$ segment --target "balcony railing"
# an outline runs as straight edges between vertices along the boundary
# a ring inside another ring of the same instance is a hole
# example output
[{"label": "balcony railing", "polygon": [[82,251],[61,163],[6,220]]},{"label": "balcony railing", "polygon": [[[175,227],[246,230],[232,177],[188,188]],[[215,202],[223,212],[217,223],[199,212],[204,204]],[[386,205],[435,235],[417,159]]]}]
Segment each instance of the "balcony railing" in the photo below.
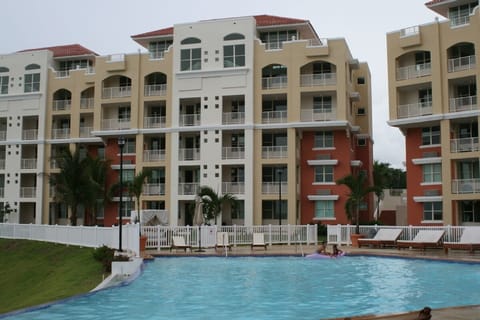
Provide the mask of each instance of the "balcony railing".
[{"label": "balcony railing", "polygon": [[243,182],[222,182],[222,193],[237,194],[244,194],[245,192],[245,183]]},{"label": "balcony railing", "polygon": [[54,99],[52,109],[53,107],[53,111],[67,111],[71,109],[71,100],[55,100]]},{"label": "balcony railing", "polygon": [[200,186],[198,182],[194,183],[179,183],[179,187],[178,192],[179,195],[196,195],[199,189],[199,185]]},{"label": "balcony railing", "polygon": [[300,83],[301,87],[323,86],[335,85],[336,83],[336,73],[322,73],[320,74],[302,74],[301,76]]},{"label": "balcony railing", "polygon": [[22,130],[22,140],[36,140],[38,137],[38,129],[24,129],[26,130]]},{"label": "balcony railing", "polygon": [[36,187],[21,187],[20,190],[20,197],[23,198],[35,198],[36,196]]},{"label": "balcony railing", "polygon": [[476,64],[476,56],[474,55],[470,55],[472,56],[467,56],[463,57],[448,59],[448,72],[454,72],[472,69],[475,68]]},{"label": "balcony railing", "polygon": [[469,19],[470,19],[469,15],[459,15],[457,16],[453,16],[449,17],[450,21],[450,26],[452,27],[456,27],[469,24]]},{"label": "balcony railing", "polygon": [[229,159],[245,159],[245,148],[243,147],[223,147],[222,152],[222,159],[226,160]]},{"label": "balcony railing", "polygon": [[144,128],[164,128],[166,125],[166,117],[164,116],[154,116],[152,117],[144,117]]},{"label": "balcony railing", "polygon": [[92,109],[94,106],[94,98],[81,98],[80,101],[80,108],[83,109]]},{"label": "balcony railing", "polygon": [[478,109],[477,98],[477,96],[466,96],[468,97],[463,97],[451,98],[449,104],[449,108],[450,112],[458,112],[476,110]]},{"label": "balcony railing", "polygon": [[144,184],[143,193],[145,195],[165,195],[165,184],[159,183],[152,184],[146,183],[148,184]]},{"label": "balcony railing", "polygon": [[336,108],[334,107],[329,108],[331,109],[324,109],[324,111],[321,111],[313,109],[307,109],[301,110],[300,118],[302,122],[326,121],[331,121],[336,120],[337,117],[336,112]]},{"label": "balcony railing", "polygon": [[55,129],[52,129],[52,139],[69,139],[70,137],[70,128],[59,128]]},{"label": "balcony railing", "polygon": [[431,75],[431,63],[426,63],[422,64],[419,64],[402,67],[397,68],[396,77],[397,80],[403,80],[417,78]]},{"label": "balcony railing", "polygon": [[164,50],[158,51],[150,51],[149,54],[150,59],[153,60],[164,59]]},{"label": "balcony railing", "polygon": [[81,138],[85,138],[92,137],[91,131],[92,132],[93,131],[93,127],[80,127],[79,130],[79,135]]},{"label": "balcony railing", "polygon": [[106,119],[102,120],[102,130],[117,130],[130,129],[130,118],[125,119],[121,119],[115,118],[113,119]]},{"label": "balcony railing", "polygon": [[187,161],[200,160],[200,149],[198,148],[179,148],[179,160],[182,161]]},{"label": "balcony railing", "polygon": [[126,97],[130,97],[131,95],[131,86],[122,86],[120,87],[113,87],[103,88],[102,94],[102,98],[105,99],[119,98]]},{"label": "balcony railing", "polygon": [[[262,185],[262,194],[278,194],[279,192],[279,187],[280,187],[278,182],[263,182]],[[281,194],[286,194],[288,189],[288,183],[284,181],[283,181],[279,184],[281,184]]]},{"label": "balcony railing", "polygon": [[222,124],[226,125],[233,124],[241,124],[245,123],[245,113],[243,112],[224,112],[222,115]]},{"label": "balcony railing", "polygon": [[167,84],[156,84],[152,85],[145,85],[144,88],[144,95],[147,96],[165,96],[167,92]]},{"label": "balcony railing", "polygon": [[4,198],[4,194],[5,188],[4,187],[0,187],[0,198]]},{"label": "balcony railing", "polygon": [[180,126],[196,126],[200,125],[200,114],[181,114],[180,117],[179,122]]},{"label": "balcony railing", "polygon": [[1,130],[0,133],[0,141],[4,141],[6,140],[6,136],[7,134],[6,130]]},{"label": "balcony railing", "polygon": [[397,115],[399,119],[402,118],[416,117],[419,116],[431,115],[433,110],[432,106],[432,102],[420,102],[416,103],[408,104],[398,106]]},{"label": "balcony railing", "polygon": [[162,161],[165,160],[165,149],[158,149],[154,150],[144,150],[143,155],[143,161],[148,162]]},{"label": "balcony railing", "polygon": [[[6,160],[3,158],[4,159],[0,159],[0,169],[3,170],[5,169]],[[5,155],[2,156],[5,157]]]},{"label": "balcony railing", "polygon": [[408,27],[401,30],[400,31],[400,36],[401,38],[406,37],[414,36],[419,34],[420,31],[419,26],[411,26],[413,27]]},{"label": "balcony railing", "polygon": [[262,112],[262,123],[268,124],[271,123],[283,123],[287,122],[287,112],[286,110],[284,111],[270,111]]},{"label": "balcony railing", "polygon": [[288,154],[287,152],[289,147],[285,146],[263,146],[262,149],[262,158],[265,159],[270,159],[287,158]]},{"label": "balcony railing", "polygon": [[455,194],[463,194],[480,193],[480,180],[479,178],[475,178],[473,179],[456,179],[452,180],[452,193]]},{"label": "balcony railing", "polygon": [[477,137],[471,137],[469,138],[450,139],[450,143],[451,151],[452,153],[467,152],[479,151],[479,138]]},{"label": "balcony railing", "polygon": [[21,169],[36,169],[37,167],[37,159],[33,158],[29,159],[26,158],[22,159],[21,160]]},{"label": "balcony railing", "polygon": [[268,77],[262,78],[262,89],[277,89],[286,88],[288,84],[287,77],[288,76],[278,76],[276,77]]}]

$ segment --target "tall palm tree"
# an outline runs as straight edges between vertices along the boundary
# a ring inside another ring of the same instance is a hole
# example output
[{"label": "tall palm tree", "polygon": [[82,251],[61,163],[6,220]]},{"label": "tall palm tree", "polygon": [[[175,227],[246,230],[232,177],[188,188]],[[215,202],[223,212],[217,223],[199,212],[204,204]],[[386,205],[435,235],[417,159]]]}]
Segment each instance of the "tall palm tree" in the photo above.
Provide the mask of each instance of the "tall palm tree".
[{"label": "tall palm tree", "polygon": [[107,173],[110,166],[108,161],[104,159],[97,157],[91,157],[89,154],[86,159],[87,163],[88,174],[90,185],[88,190],[90,190],[88,199],[86,199],[88,207],[93,209],[89,211],[90,215],[90,221],[92,224],[96,224],[96,219],[99,205],[104,204],[107,199],[107,191],[106,187]]},{"label": "tall palm tree", "polygon": [[217,217],[221,214],[224,204],[230,203],[232,206],[236,205],[237,198],[232,194],[226,193],[221,196],[210,187],[208,186],[202,186],[199,190],[198,195],[202,198],[203,204],[203,208],[205,215],[208,220],[214,219],[215,224],[217,224]]},{"label": "tall palm tree", "polygon": [[366,195],[374,190],[374,188],[370,186],[367,186],[367,176],[365,171],[360,171],[360,173],[356,175],[350,174],[336,181],[337,185],[344,185],[348,187],[350,191],[348,198],[345,204],[345,209],[348,217],[352,221],[352,213],[354,214],[356,226],[355,232],[358,234],[360,233],[359,229],[359,216],[360,206]]},{"label": "tall palm tree", "polygon": [[388,163],[382,163],[374,160],[373,169],[373,184],[374,192],[376,196],[376,209],[379,216],[380,212],[380,203],[384,196],[384,190],[389,186],[391,179],[391,170]]}]

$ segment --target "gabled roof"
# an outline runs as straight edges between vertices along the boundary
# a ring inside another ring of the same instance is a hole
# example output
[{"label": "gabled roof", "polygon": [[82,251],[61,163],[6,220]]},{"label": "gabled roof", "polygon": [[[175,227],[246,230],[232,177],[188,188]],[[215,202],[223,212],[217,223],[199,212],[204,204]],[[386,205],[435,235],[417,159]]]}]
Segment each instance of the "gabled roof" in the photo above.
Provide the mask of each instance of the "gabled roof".
[{"label": "gabled roof", "polygon": [[26,52],[35,51],[48,50],[53,52],[53,56],[54,58],[65,57],[69,57],[90,55],[98,55],[98,54],[78,44],[71,44],[73,45],[68,45],[48,47],[31,49],[27,49],[18,52]]}]

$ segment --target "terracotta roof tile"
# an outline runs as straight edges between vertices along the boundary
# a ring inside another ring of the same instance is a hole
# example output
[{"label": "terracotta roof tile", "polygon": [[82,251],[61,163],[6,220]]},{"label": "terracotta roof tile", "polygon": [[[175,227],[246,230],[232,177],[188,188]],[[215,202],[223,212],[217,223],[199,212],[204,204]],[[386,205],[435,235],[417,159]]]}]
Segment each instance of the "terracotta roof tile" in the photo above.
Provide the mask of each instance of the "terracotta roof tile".
[{"label": "terracotta roof tile", "polygon": [[430,1],[424,4],[427,6],[432,5],[438,3],[444,2],[446,0],[434,0]]},{"label": "terracotta roof tile", "polygon": [[131,38],[140,38],[157,36],[168,35],[173,35],[173,27],[168,27],[170,28],[166,28],[149,32],[144,33],[131,36]]},{"label": "terracotta roof tile", "polygon": [[25,52],[45,50],[49,50],[53,52],[53,56],[56,57],[83,56],[81,55],[98,55],[98,54],[78,44],[71,44],[73,45],[68,45],[48,47],[31,49],[27,49],[18,52]]}]

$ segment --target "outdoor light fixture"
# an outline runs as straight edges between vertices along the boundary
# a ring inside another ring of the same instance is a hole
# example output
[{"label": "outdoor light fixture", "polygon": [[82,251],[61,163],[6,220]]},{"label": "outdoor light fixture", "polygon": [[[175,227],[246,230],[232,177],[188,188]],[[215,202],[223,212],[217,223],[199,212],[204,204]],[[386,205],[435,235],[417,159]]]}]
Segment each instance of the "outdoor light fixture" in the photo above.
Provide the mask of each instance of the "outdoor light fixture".
[{"label": "outdoor light fixture", "polygon": [[123,200],[123,149],[125,145],[125,139],[122,135],[118,139],[118,145],[120,149],[120,160],[119,181],[119,187],[120,191],[119,200],[119,211],[118,215],[119,235],[119,250],[121,253],[122,249],[122,222]]},{"label": "outdoor light fixture", "polygon": [[282,219],[281,214],[282,214],[281,209],[281,196],[282,190],[281,192],[282,176],[282,170],[283,169],[279,168],[278,173],[278,181],[279,199],[279,206],[278,204],[279,212],[279,225],[283,224],[282,223]]}]

